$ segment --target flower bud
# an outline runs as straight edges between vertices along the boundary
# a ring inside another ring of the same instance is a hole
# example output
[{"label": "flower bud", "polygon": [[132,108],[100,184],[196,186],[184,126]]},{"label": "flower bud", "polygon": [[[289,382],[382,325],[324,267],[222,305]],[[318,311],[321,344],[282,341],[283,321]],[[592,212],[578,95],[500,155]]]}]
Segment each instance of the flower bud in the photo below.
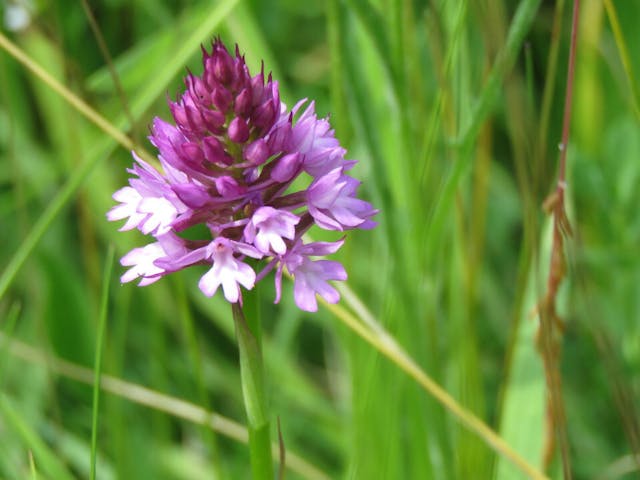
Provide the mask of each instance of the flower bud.
[{"label": "flower bud", "polygon": [[267,141],[268,146],[271,152],[280,152],[286,150],[289,140],[291,136],[291,129],[290,124],[284,124],[269,134],[269,137]]},{"label": "flower bud", "polygon": [[243,57],[240,57],[239,53],[236,53],[237,55],[234,66],[234,75],[230,85],[235,91],[239,91],[245,86],[245,82],[248,84],[250,80],[249,74]]},{"label": "flower bud", "polygon": [[226,152],[221,142],[216,137],[211,136],[203,138],[203,144],[204,158],[211,163],[228,166],[233,163],[231,156]]},{"label": "flower bud", "polygon": [[228,129],[228,133],[229,137],[233,142],[238,143],[243,143],[248,140],[250,133],[249,129],[245,120],[239,117],[235,117],[230,123]]},{"label": "flower bud", "polygon": [[266,132],[270,129],[273,124],[275,120],[275,108],[272,102],[268,101],[261,105],[254,111],[253,116],[253,122],[256,127],[262,132]]},{"label": "flower bud", "polygon": [[250,82],[252,94],[252,106],[256,106],[260,104],[262,99],[262,95],[264,90],[264,65],[262,65],[261,73],[256,75],[252,77]]},{"label": "flower bud", "polygon": [[225,47],[221,44],[215,44],[212,55],[213,71],[216,80],[225,85],[231,81],[233,77],[233,62]]},{"label": "flower bud", "polygon": [[209,131],[213,133],[220,134],[223,132],[222,128],[225,122],[225,115],[221,112],[217,110],[203,109],[201,112],[203,119],[205,125]]},{"label": "flower bud", "polygon": [[213,104],[222,112],[227,112],[233,100],[231,93],[224,87],[215,87],[211,95],[211,99]]},{"label": "flower bud", "polygon": [[243,157],[252,164],[256,166],[263,164],[267,160],[269,156],[269,149],[264,139],[258,139],[245,147],[243,153]]},{"label": "flower bud", "polygon": [[206,130],[202,116],[199,110],[195,107],[189,106],[185,106],[184,108],[188,121],[188,125],[194,133],[200,134]]},{"label": "flower bud", "polygon": [[188,122],[186,113],[185,113],[184,109],[179,103],[175,102],[171,102],[169,106],[173,117],[175,121],[178,126],[188,126]]},{"label": "flower bud", "polygon": [[246,118],[249,114],[251,110],[251,106],[252,95],[251,91],[249,86],[249,88],[244,88],[236,98],[234,106],[234,112],[239,116]]},{"label": "flower bud", "polygon": [[180,147],[183,158],[188,161],[191,166],[201,166],[204,159],[204,155],[202,150],[198,144],[194,143],[189,142],[183,143]]},{"label": "flower bud", "polygon": [[292,179],[299,169],[301,162],[301,156],[298,152],[286,155],[285,155],[278,159],[276,164],[271,173],[271,178],[276,181],[284,183]]},{"label": "flower bud", "polygon": [[232,197],[237,196],[243,193],[247,188],[239,185],[237,181],[232,177],[228,176],[223,176],[215,178],[215,186],[219,193],[223,197]]},{"label": "flower bud", "polygon": [[195,103],[203,104],[206,105],[210,104],[210,93],[206,87],[203,81],[198,77],[191,75],[186,78],[185,83],[192,98]]}]

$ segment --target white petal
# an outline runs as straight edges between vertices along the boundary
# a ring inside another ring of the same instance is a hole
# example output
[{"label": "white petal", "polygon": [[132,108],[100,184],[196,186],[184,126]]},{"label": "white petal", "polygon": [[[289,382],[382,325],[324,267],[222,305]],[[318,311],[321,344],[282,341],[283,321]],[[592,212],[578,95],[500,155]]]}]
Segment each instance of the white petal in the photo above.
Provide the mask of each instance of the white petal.
[{"label": "white petal", "polygon": [[220,284],[217,272],[213,270],[217,270],[215,266],[202,276],[199,282],[199,288],[206,296],[211,297],[215,294]]},{"label": "white petal", "polygon": [[285,253],[286,251],[286,246],[284,242],[281,237],[275,234],[273,234],[269,236],[269,240],[273,251],[281,255]]},{"label": "white petal", "polygon": [[237,281],[247,289],[249,290],[253,288],[255,281],[256,275],[254,271],[249,265],[239,262],[238,263],[238,271],[236,275]]},{"label": "white petal", "polygon": [[234,303],[238,301],[240,289],[235,279],[228,277],[222,279],[222,285],[225,297],[229,302]]}]

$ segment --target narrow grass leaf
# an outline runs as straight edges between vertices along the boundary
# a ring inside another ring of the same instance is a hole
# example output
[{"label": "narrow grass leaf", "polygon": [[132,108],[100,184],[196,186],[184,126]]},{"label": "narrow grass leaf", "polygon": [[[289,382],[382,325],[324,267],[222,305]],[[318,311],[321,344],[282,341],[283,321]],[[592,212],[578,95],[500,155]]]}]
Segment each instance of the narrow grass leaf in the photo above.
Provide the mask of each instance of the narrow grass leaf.
[{"label": "narrow grass leaf", "polygon": [[33,456],[33,454],[31,450],[29,450],[29,461],[31,477],[32,480],[37,480],[38,478],[37,470]]},{"label": "narrow grass leaf", "polygon": [[3,390],[4,377],[6,373],[7,366],[11,364],[7,360],[8,351],[10,340],[13,337],[18,318],[20,314],[21,308],[20,304],[16,302],[12,304],[4,320],[0,325],[4,337],[4,341],[0,342],[0,390]]},{"label": "narrow grass leaf", "polygon": [[615,6],[611,0],[604,0],[604,4],[611,27],[613,31],[617,47],[623,66],[631,91],[632,102],[635,115],[640,121],[640,88],[638,83],[635,78],[629,53],[622,31]]},{"label": "narrow grass leaf", "polygon": [[[527,295],[521,315],[519,331],[515,342],[511,370],[504,392],[500,432],[503,438],[532,465],[540,465],[546,418],[545,413],[545,389],[544,372],[540,355],[536,348],[537,317],[532,318],[531,313],[537,300],[535,284],[535,275],[532,275],[528,284]],[[497,480],[527,478],[504,458],[499,458],[496,476]]]},{"label": "narrow grass leaf", "polygon": [[106,328],[108,307],[109,291],[109,286],[111,281],[114,257],[114,247],[110,246],[106,256],[100,305],[99,320],[97,335],[94,368],[93,400],[91,446],[91,464],[90,479],[95,480],[96,476],[97,442],[100,386],[101,368],[103,341]]}]

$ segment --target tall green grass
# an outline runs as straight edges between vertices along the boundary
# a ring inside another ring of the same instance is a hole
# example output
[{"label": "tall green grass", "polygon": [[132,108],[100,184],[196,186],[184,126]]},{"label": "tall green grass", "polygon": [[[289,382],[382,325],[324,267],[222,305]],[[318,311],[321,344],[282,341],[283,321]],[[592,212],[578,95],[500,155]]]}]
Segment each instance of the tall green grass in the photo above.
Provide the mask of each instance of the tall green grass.
[{"label": "tall green grass", "polygon": [[[572,2],[348,0],[262,2],[257,0],[89,2],[118,77],[116,83],[80,1],[60,0],[32,5],[30,25],[17,32],[1,31],[35,66],[16,61],[3,38],[0,64],[0,478],[94,478],[151,479],[249,478],[250,472],[237,350],[230,308],[220,296],[208,300],[196,288],[199,271],[184,271],[143,289],[117,282],[122,267],[107,260],[110,244],[118,257],[144,240],[136,232],[121,233],[104,218],[114,191],[125,183],[131,148],[154,153],[145,136],[153,116],[170,117],[165,96],[175,98],[187,67],[199,73],[200,46],[219,34],[228,45],[238,42],[253,72],[263,63],[280,83],[283,100],[290,105],[303,96],[315,99],[318,111],[328,115],[350,157],[361,160],[353,175],[363,180],[363,194],[380,209],[378,229],[351,234],[339,256],[350,276],[341,304],[310,315],[295,308],[288,282],[280,305],[272,305],[273,287],[260,284],[256,304],[262,323],[267,387],[272,418],[278,418],[286,450],[287,478],[420,479],[527,478],[508,448],[535,470],[560,479],[559,456],[545,469],[541,457],[547,437],[545,376],[536,344],[538,300],[543,296],[550,256],[550,224],[540,205],[555,186]],[[640,215],[640,113],[638,93],[640,5],[634,2],[583,0],[568,165],[568,211],[575,235],[567,241],[568,275],[557,300],[566,324],[560,365],[574,478],[632,478],[638,475],[640,382]],[[276,461],[278,436],[273,420],[271,436]]]}]

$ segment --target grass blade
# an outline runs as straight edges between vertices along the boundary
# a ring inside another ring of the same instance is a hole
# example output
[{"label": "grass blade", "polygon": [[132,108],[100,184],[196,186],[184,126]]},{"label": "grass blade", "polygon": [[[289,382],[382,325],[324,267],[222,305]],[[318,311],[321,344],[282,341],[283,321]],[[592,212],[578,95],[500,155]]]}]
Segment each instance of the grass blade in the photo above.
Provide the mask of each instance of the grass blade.
[{"label": "grass blade", "polygon": [[99,319],[96,343],[96,347],[94,369],[93,402],[92,428],[91,441],[91,464],[90,479],[95,480],[96,476],[97,440],[99,405],[101,366],[102,353],[104,333],[106,328],[108,307],[109,291],[109,285],[111,281],[112,272],[114,257],[114,247],[110,246],[106,257],[104,270]]}]

